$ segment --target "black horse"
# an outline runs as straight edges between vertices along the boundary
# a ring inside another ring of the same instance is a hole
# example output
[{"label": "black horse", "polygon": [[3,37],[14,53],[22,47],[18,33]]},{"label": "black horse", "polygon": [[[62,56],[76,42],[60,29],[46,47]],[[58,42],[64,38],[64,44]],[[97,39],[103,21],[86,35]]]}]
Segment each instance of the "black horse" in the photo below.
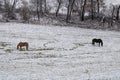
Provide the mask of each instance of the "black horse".
[{"label": "black horse", "polygon": [[92,40],[92,45],[95,45],[95,43],[99,43],[99,46],[103,46],[103,41],[101,39],[97,39],[95,38],[93,39]]}]

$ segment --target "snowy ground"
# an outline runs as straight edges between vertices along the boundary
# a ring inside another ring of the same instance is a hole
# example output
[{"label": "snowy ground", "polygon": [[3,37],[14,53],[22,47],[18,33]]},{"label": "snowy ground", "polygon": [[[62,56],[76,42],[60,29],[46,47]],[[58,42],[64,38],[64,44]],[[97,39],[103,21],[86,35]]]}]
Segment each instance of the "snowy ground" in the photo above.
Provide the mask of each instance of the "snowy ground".
[{"label": "snowy ground", "polygon": [[[27,24],[5,23],[0,23],[0,80],[120,80],[120,32],[110,31],[93,30],[70,27],[48,26],[33,25]],[[25,41],[29,42],[29,51],[20,51],[16,50],[16,45],[21,41]],[[90,41],[94,38],[99,38],[103,39],[104,43],[104,47],[92,46]]]}]

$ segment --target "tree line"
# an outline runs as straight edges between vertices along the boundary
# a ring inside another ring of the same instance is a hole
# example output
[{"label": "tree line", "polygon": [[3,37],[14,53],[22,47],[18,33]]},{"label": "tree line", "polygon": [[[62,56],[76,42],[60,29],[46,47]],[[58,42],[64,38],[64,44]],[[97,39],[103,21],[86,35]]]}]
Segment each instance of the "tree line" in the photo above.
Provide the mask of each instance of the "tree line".
[{"label": "tree line", "polygon": [[[104,26],[104,23],[108,23],[111,26],[113,26],[114,21],[119,22],[120,6],[120,5],[113,5],[111,4],[109,8],[105,5],[105,0],[54,0],[55,6],[53,7],[50,6],[51,3],[53,3],[52,1],[50,4],[49,0],[31,0],[28,2],[24,0],[12,0],[12,2],[9,0],[0,0],[0,12],[5,20],[7,21],[12,20],[17,20],[18,18],[17,14],[19,14],[20,19],[25,21],[29,21],[30,19],[34,17],[35,19],[39,21],[40,19],[41,18],[52,13],[50,12],[54,7],[55,9],[54,13],[55,17],[59,17],[61,15],[65,15],[64,19],[66,23],[70,23],[73,17],[76,16],[77,16],[78,19],[79,17],[79,21],[84,21],[88,19],[91,20],[100,20],[103,24]],[[66,9],[66,13],[64,14],[60,13],[60,10],[64,7]],[[20,6],[18,6],[18,3],[21,2]]]}]

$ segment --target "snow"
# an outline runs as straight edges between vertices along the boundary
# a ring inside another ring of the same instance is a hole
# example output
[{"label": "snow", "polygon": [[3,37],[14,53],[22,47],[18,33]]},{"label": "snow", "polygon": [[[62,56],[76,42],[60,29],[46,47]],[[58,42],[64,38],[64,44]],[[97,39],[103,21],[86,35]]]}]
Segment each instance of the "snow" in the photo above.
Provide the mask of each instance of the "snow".
[{"label": "snow", "polygon": [[[89,29],[83,29],[81,28],[68,26],[68,27],[61,26],[43,25],[22,24],[18,23],[0,23],[0,80],[120,80],[120,45],[119,43],[120,39],[120,32],[110,31],[95,30]],[[24,41],[29,42],[29,51],[22,51],[16,50],[16,46],[20,41]],[[104,41],[104,46],[102,47],[97,46],[99,45],[93,46],[91,44],[91,40],[94,38],[100,38]]]}]

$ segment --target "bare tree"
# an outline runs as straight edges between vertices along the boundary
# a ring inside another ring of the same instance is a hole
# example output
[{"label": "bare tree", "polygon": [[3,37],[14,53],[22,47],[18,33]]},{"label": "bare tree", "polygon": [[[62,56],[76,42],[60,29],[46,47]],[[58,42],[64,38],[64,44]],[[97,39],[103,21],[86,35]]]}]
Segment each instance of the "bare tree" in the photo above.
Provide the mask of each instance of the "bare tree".
[{"label": "bare tree", "polygon": [[56,18],[58,16],[59,10],[61,6],[62,2],[62,0],[57,0],[58,6],[56,12]]},{"label": "bare tree", "polygon": [[71,18],[71,13],[73,9],[73,7],[75,0],[69,0],[69,5],[68,3],[67,11],[66,22],[70,22],[69,21]]},{"label": "bare tree", "polygon": [[14,0],[12,5],[11,9],[13,12],[16,7],[16,4],[18,1],[19,0]]},{"label": "bare tree", "polygon": [[40,11],[40,15],[42,18],[43,14],[43,0],[39,0],[40,5],[39,3],[40,7],[39,5],[40,9],[39,7]]},{"label": "bare tree", "polygon": [[35,11],[38,19],[39,21],[41,16],[42,18],[45,11],[46,12],[45,10],[48,8],[46,8],[47,4],[46,6],[46,0],[31,0],[30,3],[31,1],[33,8],[34,6],[34,10],[32,11]]},{"label": "bare tree", "polygon": [[3,10],[2,8],[3,6],[2,1],[0,1],[0,12],[4,11]]},{"label": "bare tree", "polygon": [[100,0],[97,0],[97,12],[99,15],[100,9]]},{"label": "bare tree", "polygon": [[[39,12],[40,14],[39,7],[39,0],[36,0],[36,4],[37,12],[38,20],[40,19],[40,15]],[[33,1],[34,0],[32,0],[32,1]]]},{"label": "bare tree", "polygon": [[119,20],[119,16],[120,10],[120,4],[117,9],[116,18],[118,20]]},{"label": "bare tree", "polygon": [[85,11],[86,1],[88,0],[84,0],[82,4],[81,13],[81,21],[84,21],[84,17]]},{"label": "bare tree", "polygon": [[93,21],[94,17],[94,7],[93,0],[91,0],[91,18]]},{"label": "bare tree", "polygon": [[44,0],[44,12],[47,13],[47,4],[46,0]]},{"label": "bare tree", "polygon": [[111,21],[110,26],[113,26],[113,21],[115,17],[114,12],[115,14],[115,6],[113,4],[112,15],[111,13],[112,18]]},{"label": "bare tree", "polygon": [[16,19],[15,11],[16,5],[16,4],[18,1],[19,0],[14,0],[13,3],[9,3],[11,2],[8,0],[4,0],[4,4],[5,14],[4,16],[8,19]]},{"label": "bare tree", "polygon": [[28,3],[26,1],[22,1],[23,6],[21,7],[20,8],[20,14],[22,18],[23,21],[24,19],[24,22],[28,21],[29,23],[30,15],[30,10],[28,6]]}]

